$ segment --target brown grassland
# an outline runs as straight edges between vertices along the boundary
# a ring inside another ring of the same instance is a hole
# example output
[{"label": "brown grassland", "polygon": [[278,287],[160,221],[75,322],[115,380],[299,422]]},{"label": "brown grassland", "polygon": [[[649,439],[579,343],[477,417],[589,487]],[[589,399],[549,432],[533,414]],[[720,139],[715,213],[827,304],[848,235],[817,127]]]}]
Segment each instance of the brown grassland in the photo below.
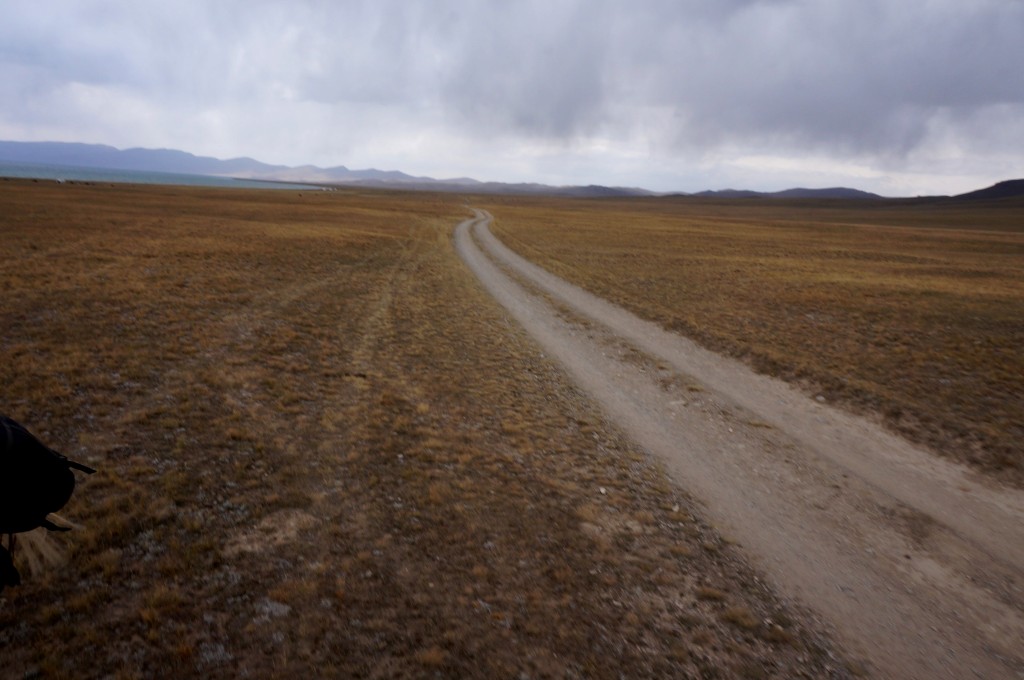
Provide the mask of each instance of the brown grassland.
[{"label": "brown grassland", "polygon": [[[61,514],[76,530],[43,539],[62,550],[63,560],[32,572],[23,543],[15,557],[26,582],[0,594],[0,675],[7,677],[740,677],[820,677],[847,674],[812,621],[775,598],[655,464],[613,431],[485,294],[451,248],[451,228],[468,214],[460,200],[426,194],[222,190],[0,181],[0,410],[25,424],[51,446],[96,468]],[[571,252],[593,208],[566,230],[566,210],[512,205],[494,206],[504,233],[569,262],[561,271],[606,289],[625,265],[630,274],[611,294],[628,302],[647,288],[665,302],[669,290],[705,312],[716,281],[733,291],[740,275],[747,290],[725,314],[753,349],[768,347],[761,328],[785,325],[753,310],[750,261],[709,251],[715,241],[756,233],[753,225],[714,229],[689,220],[643,216],[636,228],[698,234],[706,278],[696,293],[676,277],[679,262],[642,248],[631,265],[624,228],[607,218],[588,262]],[[1007,272],[1019,271],[1019,235],[951,236],[974,248],[979,294],[974,315],[997,327],[964,347],[965,358],[999,355],[1003,336],[1021,332],[1001,311]],[[784,281],[792,272],[771,266],[815,227],[775,225],[755,258],[763,275],[810,295],[824,287]],[[807,329],[830,323],[841,313],[822,304],[785,313]],[[1009,390],[1021,376],[991,363],[982,378]],[[848,227],[818,229],[850,244],[836,259],[860,256]],[[948,256],[921,253],[933,279],[945,281]],[[697,312],[683,329],[716,339]],[[941,349],[899,339],[908,357]],[[525,231],[534,215],[558,232]],[[996,433],[1005,412],[993,406],[987,422]],[[960,390],[970,380],[951,370],[943,373]],[[815,282],[831,281],[818,263],[809,263]],[[926,231],[919,247],[927,251],[937,237]],[[1004,245],[989,258],[990,243],[999,237]]]},{"label": "brown grassland", "polygon": [[484,202],[495,217],[494,232],[507,244],[560,276],[716,350],[744,359],[757,370],[800,384],[811,394],[877,418],[901,434],[1020,488],[1024,479],[1024,201],[961,202],[912,200],[885,202],[734,200],[679,198],[583,200],[505,199]]}]

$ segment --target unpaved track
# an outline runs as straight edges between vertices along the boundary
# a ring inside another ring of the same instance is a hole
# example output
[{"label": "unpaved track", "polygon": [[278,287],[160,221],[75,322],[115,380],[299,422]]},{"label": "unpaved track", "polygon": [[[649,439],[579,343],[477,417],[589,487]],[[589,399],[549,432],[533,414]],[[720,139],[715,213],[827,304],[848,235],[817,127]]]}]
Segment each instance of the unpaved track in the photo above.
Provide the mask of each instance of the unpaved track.
[{"label": "unpaved track", "polygon": [[476,217],[459,224],[454,235],[457,251],[488,290],[624,431],[662,461],[682,486],[705,504],[709,515],[726,537],[736,540],[779,591],[816,612],[836,633],[851,657],[864,663],[873,676],[888,678],[1024,678],[1024,493],[999,488],[884,431],[874,423],[820,404],[780,381],[756,374],[741,364],[709,352],[549,274],[507,249],[489,233],[490,214],[476,210]]}]

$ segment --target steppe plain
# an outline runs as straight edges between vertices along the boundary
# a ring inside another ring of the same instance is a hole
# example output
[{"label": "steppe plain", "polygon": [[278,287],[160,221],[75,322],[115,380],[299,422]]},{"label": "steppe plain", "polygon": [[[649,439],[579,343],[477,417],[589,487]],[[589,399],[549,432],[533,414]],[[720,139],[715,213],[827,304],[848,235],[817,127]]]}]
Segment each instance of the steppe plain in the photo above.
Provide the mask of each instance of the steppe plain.
[{"label": "steppe plain", "polygon": [[[77,529],[48,540],[61,554],[34,571],[18,556],[27,583],[0,596],[0,664],[11,676],[159,677],[169,669],[201,677],[275,677],[302,673],[357,677],[845,677],[866,671],[857,659],[843,658],[816,617],[779,597],[652,458],[620,433],[484,292],[451,248],[452,228],[468,214],[466,197],[389,192],[285,192],[0,182],[1,407],[58,449],[101,470],[83,482],[63,515]],[[495,213],[495,232],[544,266],[652,319],[854,410],[872,414],[942,455],[967,462],[992,483],[1019,487],[1024,241],[1018,204],[957,207],[726,203],[660,199],[589,201],[481,197],[470,201]]]},{"label": "steppe plain", "polygon": [[1024,200],[971,201],[916,199],[893,201],[731,200],[672,198],[642,201],[504,202],[487,204],[496,217],[495,233],[516,250],[552,272],[718,352],[744,359],[759,371],[804,385],[808,391],[857,411],[876,415],[895,431],[1019,487],[1024,485],[1024,286]]}]

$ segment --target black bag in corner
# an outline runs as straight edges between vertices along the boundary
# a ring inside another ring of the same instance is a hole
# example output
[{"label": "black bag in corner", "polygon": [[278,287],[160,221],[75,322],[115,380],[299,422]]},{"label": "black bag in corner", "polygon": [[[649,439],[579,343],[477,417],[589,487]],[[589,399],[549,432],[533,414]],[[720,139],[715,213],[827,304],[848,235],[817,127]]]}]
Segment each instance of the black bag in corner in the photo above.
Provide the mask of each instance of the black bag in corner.
[{"label": "black bag in corner", "polygon": [[[96,470],[68,459],[44,445],[16,421],[0,414],[0,534],[11,534],[29,531],[41,526],[51,530],[68,530],[55,525],[47,519],[47,515],[60,509],[68,502],[74,490],[75,480],[72,468],[91,474]],[[5,568],[4,555],[0,555],[0,573]]]},{"label": "black bag in corner", "polygon": [[7,586],[15,586],[20,585],[21,581],[20,574],[14,566],[12,558],[8,550],[0,545],[0,593]]}]

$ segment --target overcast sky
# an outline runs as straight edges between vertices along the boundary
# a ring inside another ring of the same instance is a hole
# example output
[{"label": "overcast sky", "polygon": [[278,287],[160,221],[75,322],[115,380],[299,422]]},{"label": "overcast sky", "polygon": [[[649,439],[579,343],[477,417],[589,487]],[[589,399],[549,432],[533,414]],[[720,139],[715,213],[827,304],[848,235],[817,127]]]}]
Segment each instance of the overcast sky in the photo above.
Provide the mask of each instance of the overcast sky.
[{"label": "overcast sky", "polygon": [[6,0],[0,7],[0,140],[79,141],[126,147],[174,148],[224,158],[247,155],[271,163],[391,169],[440,178],[464,176],[485,180],[638,186],[659,190],[852,186],[889,195],[956,193],[1024,175],[1024,0],[280,0],[131,0]]}]

